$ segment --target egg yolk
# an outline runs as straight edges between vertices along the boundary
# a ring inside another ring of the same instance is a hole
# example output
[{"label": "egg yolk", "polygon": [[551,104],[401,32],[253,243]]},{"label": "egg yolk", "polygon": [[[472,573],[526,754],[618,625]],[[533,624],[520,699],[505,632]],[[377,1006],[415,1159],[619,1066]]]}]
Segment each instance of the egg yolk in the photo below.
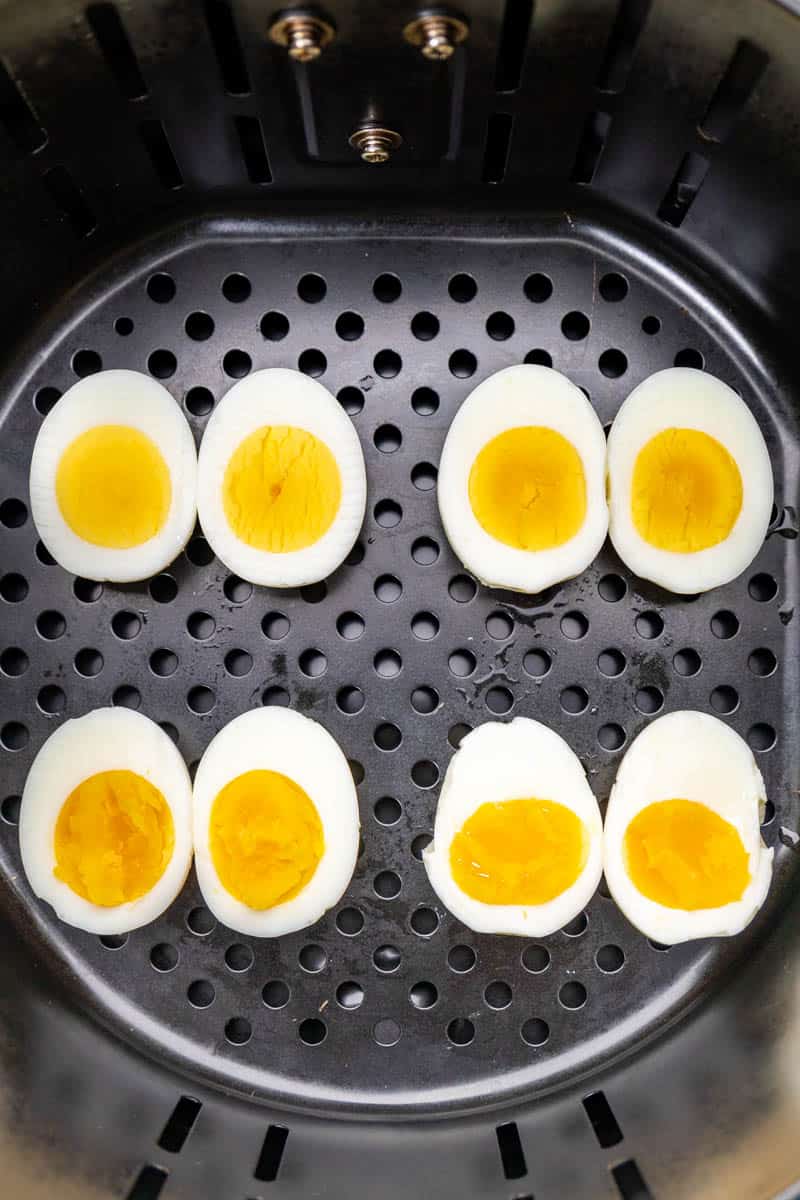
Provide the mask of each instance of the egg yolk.
[{"label": "egg yolk", "polygon": [[269,909],[296,896],[313,877],[324,851],[323,829],[316,807],[303,789],[286,775],[268,770],[251,770],[232,779],[217,795],[212,806],[209,830],[210,853],[220,882],[235,899],[255,910]]},{"label": "egg yolk", "polygon": [[111,907],[135,900],[149,892],[162,876],[172,856],[174,845],[174,825],[171,811],[160,791],[145,778],[129,770],[109,770],[92,775],[80,783],[70,794],[59,812],[54,833],[55,875],[83,899],[102,907]]},{"label": "egg yolk", "polygon": [[581,459],[572,444],[555,430],[540,426],[510,428],[489,441],[476,456],[469,475],[468,492],[473,513],[484,530],[495,539],[515,549],[537,551],[558,547],[573,537],[581,527],[586,513],[586,485]]},{"label": "egg yolk", "polygon": [[740,836],[735,827],[704,804],[685,799],[670,799],[651,804],[639,812],[629,824],[624,837],[624,856],[628,874],[639,891],[649,899],[669,908],[689,911],[719,907],[740,899],[750,881],[748,857]]},{"label": "egg yolk", "polygon": [[728,537],[741,511],[743,492],[741,476],[737,464],[726,448],[712,436],[697,430],[682,428],[668,428],[655,435],[639,452],[634,466],[631,495],[632,517],[636,530],[643,539],[658,549],[684,554],[697,552],[717,545]]},{"label": "egg yolk", "polygon": [[128,549],[141,545],[156,535],[164,525],[170,508],[172,488],[168,468],[158,448],[152,440],[138,429],[122,425],[102,425],[87,430],[72,441],[61,456],[56,473],[56,499],[63,518],[72,531],[86,542],[109,549]]},{"label": "egg yolk", "polygon": [[556,802],[532,798],[481,804],[453,838],[450,849],[450,866],[453,879],[466,894],[482,903],[496,905],[541,905],[557,897],[574,883],[583,869],[588,855],[588,838],[584,824],[572,810]]},{"label": "egg yolk", "polygon": [[238,538],[253,548],[274,553],[285,553],[304,549],[319,540],[333,523],[341,503],[341,478],[336,460],[326,444],[304,429],[288,426],[263,426],[243,440],[230,459],[223,479],[223,506],[228,523]]}]

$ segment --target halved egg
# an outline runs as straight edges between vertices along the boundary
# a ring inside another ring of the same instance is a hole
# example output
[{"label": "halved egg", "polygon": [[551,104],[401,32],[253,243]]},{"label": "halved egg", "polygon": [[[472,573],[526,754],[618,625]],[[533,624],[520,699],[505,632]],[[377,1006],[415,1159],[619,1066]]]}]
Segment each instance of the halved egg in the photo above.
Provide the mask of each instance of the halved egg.
[{"label": "halved egg", "polygon": [[95,934],[121,934],[153,921],[171,904],[183,886],[192,860],[191,784],[184,761],[165,731],[139,712],[122,708],[102,708],[62,724],[43,745],[31,767],[22,796],[19,825],[20,847],[24,870],[34,894],[50,903],[64,922]]},{"label": "halved egg", "polygon": [[444,443],[438,478],[438,497],[441,516],[451,546],[464,565],[484,584],[532,593],[582,572],[603,544],[608,525],[605,485],[606,442],[601,423],[583,392],[555,369],[534,365],[515,365],[493,374],[472,391],[454,418]]},{"label": "halved egg", "polygon": [[339,566],[352,548],[363,521],[366,499],[366,476],[360,443],[353,425],[332,394],[318,382],[294,370],[277,368],[257,371],[234,385],[221,401],[208,422],[199,454],[198,509],[205,536],[219,558],[234,572],[251,582],[274,587],[299,586],[319,581]]},{"label": "halved egg", "polygon": [[357,794],[348,762],[335,740],[320,724],[289,709],[265,708],[245,712],[226,725],[209,744],[199,764],[194,783],[195,852],[198,880],[207,906],[227,927],[252,936],[279,936],[311,925],[341,898],[352,876],[360,843]]},{"label": "halved egg", "polygon": [[738,933],[749,923],[766,898],[771,878],[773,851],[764,847],[759,828],[766,801],[764,783],[750,748],[736,732],[716,718],[702,712],[680,711],[656,719],[639,734],[623,758],[607,807],[604,836],[605,875],[611,894],[628,919],[649,938],[665,944]]},{"label": "halved egg", "polygon": [[441,901],[465,925],[478,932],[544,936],[564,926],[584,908],[599,883],[602,867],[602,824],[599,808],[578,758],[558,734],[535,720],[519,717],[507,724],[492,722],[480,726],[466,736],[449,764],[437,805],[433,840],[422,854],[430,882]]},{"label": "halved egg", "polygon": [[30,493],[33,518],[41,539],[58,563],[70,572],[93,579],[127,582],[143,579],[165,568],[186,545],[195,523],[197,458],[191,430],[177,403],[161,384],[140,372],[119,369],[100,372],[80,380],[65,393],[43,421],[34,446],[30,471]]},{"label": "halved egg", "polygon": [[743,399],[722,381],[700,370],[672,367],[650,376],[627,397],[615,418],[608,440],[608,471],[611,539],[620,557],[634,573],[676,593],[697,593],[724,584],[739,575],[755,557],[766,535],[773,501],[773,478],[769,454],[759,426]]}]

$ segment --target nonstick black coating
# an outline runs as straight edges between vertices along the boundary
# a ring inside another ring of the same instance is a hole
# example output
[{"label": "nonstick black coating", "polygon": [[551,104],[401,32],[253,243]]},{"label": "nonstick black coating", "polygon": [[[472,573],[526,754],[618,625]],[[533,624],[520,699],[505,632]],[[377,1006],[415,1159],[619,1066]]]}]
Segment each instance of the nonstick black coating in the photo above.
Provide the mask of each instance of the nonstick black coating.
[{"label": "nonstick black coating", "polygon": [[[779,853],[770,904],[750,932],[737,939],[660,948],[632,929],[602,889],[566,930],[539,940],[474,935],[447,914],[428,884],[419,856],[432,828],[438,785],[463,731],[488,720],[532,716],[555,728],[577,752],[603,805],[625,746],[656,714],[689,707],[721,716],[753,746],[773,800],[763,834],[772,846],[796,820],[787,782],[796,747],[781,717],[795,674],[794,576],[786,573],[797,525],[786,507],[789,425],[776,402],[742,368],[709,312],[689,311],[674,284],[575,239],[529,238],[514,242],[298,238],[290,244],[206,232],[156,264],[135,263],[114,291],[101,292],[89,311],[73,308],[5,416],[3,442],[8,470],[2,509],[5,686],[1,721],[4,868],[15,889],[29,899],[19,864],[13,802],[36,750],[59,721],[107,703],[133,706],[165,725],[191,767],[217,730],[244,709],[285,703],[323,723],[342,744],[358,784],[364,842],[355,875],[339,906],[313,928],[273,941],[242,938],[209,918],[193,878],[167,913],[150,926],[108,943],[58,924],[43,905],[29,901],[50,955],[67,957],[93,1001],[128,1038],[236,1089],[297,1105],[437,1111],[544,1089],[662,1028],[748,949],[793,876],[796,855]],[[608,545],[584,575],[534,597],[477,587],[449,550],[438,518],[435,471],[449,421],[474,384],[505,365],[527,360],[555,366],[584,388],[606,424],[626,394],[651,372],[675,363],[705,368],[736,388],[757,415],[773,456],[777,499],[774,525],[751,569],[732,584],[697,597],[676,597],[632,577]],[[40,416],[81,373],[105,366],[151,371],[184,407],[198,440],[212,405],[243,372],[276,365],[305,369],[337,394],[361,436],[369,480],[368,517],[354,553],[327,583],[284,592],[259,588],[230,576],[198,532],[175,565],[153,580],[125,588],[76,580],[45,559],[27,509],[26,473]]]}]

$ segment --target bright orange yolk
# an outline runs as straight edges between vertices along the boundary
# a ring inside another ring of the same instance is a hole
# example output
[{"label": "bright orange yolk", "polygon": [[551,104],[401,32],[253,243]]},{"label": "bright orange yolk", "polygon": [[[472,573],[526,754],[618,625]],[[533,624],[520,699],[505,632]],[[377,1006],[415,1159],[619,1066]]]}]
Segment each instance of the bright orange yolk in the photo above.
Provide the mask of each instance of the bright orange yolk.
[{"label": "bright orange yolk", "polygon": [[104,425],[89,429],[80,435],[66,448],[59,461],[55,481],[58,506],[65,521],[72,531],[86,542],[109,549],[130,549],[146,542],[161,530],[169,513],[172,491],[168,468],[156,444],[138,429],[121,425]]},{"label": "bright orange yolk", "polygon": [[571,443],[555,430],[540,426],[510,428],[495,437],[481,449],[471,468],[468,485],[470,503],[477,521],[490,536],[515,549],[541,551],[562,545],[577,533],[584,521],[586,512],[586,485],[581,458]]},{"label": "bright orange yolk", "polygon": [[734,459],[720,442],[704,432],[682,428],[668,428],[653,437],[639,452],[634,466],[631,497],[633,523],[642,538],[655,548],[678,553],[693,553],[717,545],[729,536],[741,512],[743,493],[741,475]]},{"label": "bright orange yolk", "polygon": [[59,812],[54,833],[55,868],[53,873],[82,898],[102,907],[111,907],[135,900],[150,891],[162,876],[172,856],[174,845],[174,828],[172,814],[161,792],[145,778],[129,770],[111,770],[97,773],[84,780],[70,794]]},{"label": "bright orange yolk", "polygon": [[641,810],[628,825],[624,839],[624,854],[628,874],[639,891],[648,898],[666,907],[688,911],[718,907],[739,900],[750,881],[748,858],[738,830],[704,804],[684,799],[671,799],[654,803]]},{"label": "bright orange yolk", "polygon": [[584,824],[572,810],[556,802],[532,798],[481,804],[453,838],[450,848],[450,868],[455,882],[466,894],[483,903],[497,905],[541,905],[555,898],[574,883],[583,869],[588,855],[588,837]]},{"label": "bright orange yolk", "polygon": [[287,901],[299,893],[313,877],[324,851],[323,829],[317,809],[305,791],[286,775],[269,770],[252,770],[234,778],[219,792],[212,806],[209,831],[210,852],[220,882],[233,897],[252,909],[265,910]]},{"label": "bright orange yolk", "polygon": [[231,456],[224,475],[222,495],[225,514],[232,531],[249,546],[272,553],[284,553],[304,549],[319,540],[331,526],[339,510],[342,490],[340,472],[335,458],[326,444],[304,429],[288,426],[264,426],[246,437]]}]

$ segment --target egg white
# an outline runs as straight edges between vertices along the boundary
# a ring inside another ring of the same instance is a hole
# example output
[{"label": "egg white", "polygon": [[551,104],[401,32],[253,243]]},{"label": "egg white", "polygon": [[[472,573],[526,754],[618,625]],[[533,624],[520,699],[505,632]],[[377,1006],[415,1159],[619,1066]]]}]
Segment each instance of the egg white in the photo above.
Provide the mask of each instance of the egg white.
[{"label": "egg white", "polygon": [[[139,712],[122,708],[99,708],[82,717],[64,722],[45,742],[31,766],[22,795],[19,824],[20,849],[24,871],[35,895],[51,904],[61,921],[95,934],[122,934],[155,920],[175,899],[184,883],[192,861],[192,826],[191,782],[182,757],[166,733],[157,724]],[[98,906],[83,898],[53,874],[55,864],[54,839],[56,822],[63,804],[80,783],[98,772],[127,769],[145,778],[161,792],[171,812],[174,828],[174,850],[165,871],[149,892],[135,900],[112,907]]]},{"label": "egg white", "polygon": [[[748,924],[765,900],[771,880],[773,852],[762,844],[759,827],[766,801],[765,785],[750,748],[736,732],[712,715],[693,711],[680,711],[657,718],[641,732],[623,757],[609,801],[604,828],[604,866],[607,884],[615,900],[632,924],[653,940],[669,945],[698,938],[736,934]],[[687,911],[666,907],[642,895],[627,873],[624,857],[624,835],[633,817],[654,802],[671,799],[686,799],[702,803],[736,828],[747,854],[751,880],[740,900],[715,908]]]},{"label": "egg white", "polygon": [[[443,904],[463,923],[476,932],[545,936],[563,927],[584,908],[598,886],[602,869],[602,823],[599,809],[579,759],[557,733],[533,719],[518,717],[508,723],[488,722],[466,735],[448,767],[437,805],[433,840],[423,852],[423,861],[431,884]],[[450,849],[453,838],[481,804],[529,797],[551,800],[571,809],[585,825],[589,841],[587,860],[576,881],[560,895],[541,905],[489,905],[468,895],[456,884],[450,869]]]},{"label": "egg white", "polygon": [[[290,933],[313,924],[340,899],[350,882],[357,858],[360,829],[357,794],[347,760],[333,737],[317,722],[286,708],[267,707],[243,713],[222,729],[210,743],[201,760],[194,781],[195,856],[198,881],[206,903],[218,919],[230,928],[255,937],[270,937]],[[271,908],[256,911],[232,896],[220,882],[210,851],[209,826],[213,805],[220,791],[233,779],[251,770],[268,770],[285,774],[306,792],[319,814],[324,836],[324,851],[312,878],[296,896]]]},{"label": "egg white", "polygon": [[[452,421],[443,448],[438,477],[438,500],[441,517],[450,545],[466,568],[486,585],[533,593],[581,573],[601,548],[609,525],[605,493],[606,442],[601,423],[583,392],[558,371],[543,366],[523,364],[505,368],[488,377],[471,392]],[[485,445],[504,431],[523,426],[543,426],[557,431],[573,446],[581,459],[586,485],[586,515],[578,532],[561,546],[539,551],[520,550],[502,543],[487,532],[475,516],[469,498],[469,476],[476,458]]]},{"label": "egg white", "polygon": [[[678,594],[692,594],[708,590],[736,578],[752,562],[763,542],[770,519],[774,488],[770,458],[761,430],[745,402],[727,385],[708,373],[690,368],[670,368],[655,373],[635,388],[623,403],[613,423],[608,442],[610,537],[618,554],[634,573]],[[637,532],[631,513],[631,483],[636,460],[641,449],[659,432],[672,427],[702,431],[720,442],[736,462],[741,476],[743,492],[741,510],[729,536],[716,545],[693,553],[672,552],[652,546]]]},{"label": "egg white", "polygon": [[[30,492],[32,517],[44,545],[65,570],[90,579],[129,582],[144,579],[166,567],[184,548],[195,524],[196,507],[197,454],[188,422],[170,393],[154,379],[137,371],[118,369],[99,372],[82,379],[69,388],[43,420],[33,450],[30,471]],[[171,502],[163,527],[142,545],[124,549],[98,546],[84,540],[72,530],[63,517],[56,495],[56,476],[61,457],[75,439],[93,427],[110,424],[131,426],[150,438],[163,456],[171,482]]]},{"label": "egg white", "polygon": [[[302,586],[324,579],[340,565],[354,544],[363,521],[366,502],[366,477],[362,450],[354,426],[333,395],[323,385],[297,371],[281,368],[259,370],[234,384],[211,415],[200,447],[198,481],[198,511],[204,533],[213,550],[231,571],[254,583],[272,587]],[[236,449],[251,433],[266,425],[286,425],[306,430],[325,444],[337,462],[341,480],[341,505],[329,528],[314,544],[301,549],[280,554],[254,548],[237,537],[226,519],[221,491],[227,466]]]}]

